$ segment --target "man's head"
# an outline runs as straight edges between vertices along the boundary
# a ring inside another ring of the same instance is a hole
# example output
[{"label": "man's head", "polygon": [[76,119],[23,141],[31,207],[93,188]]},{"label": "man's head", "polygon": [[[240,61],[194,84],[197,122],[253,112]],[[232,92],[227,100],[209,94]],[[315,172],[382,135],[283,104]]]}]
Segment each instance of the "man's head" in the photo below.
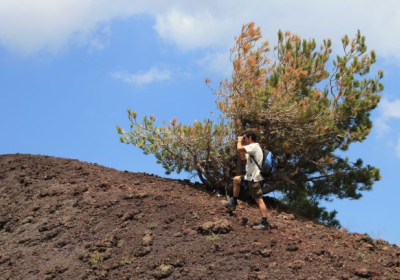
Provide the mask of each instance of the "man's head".
[{"label": "man's head", "polygon": [[251,143],[256,142],[257,138],[255,132],[251,131],[247,131],[243,133],[243,140],[244,140],[246,144],[250,144]]}]

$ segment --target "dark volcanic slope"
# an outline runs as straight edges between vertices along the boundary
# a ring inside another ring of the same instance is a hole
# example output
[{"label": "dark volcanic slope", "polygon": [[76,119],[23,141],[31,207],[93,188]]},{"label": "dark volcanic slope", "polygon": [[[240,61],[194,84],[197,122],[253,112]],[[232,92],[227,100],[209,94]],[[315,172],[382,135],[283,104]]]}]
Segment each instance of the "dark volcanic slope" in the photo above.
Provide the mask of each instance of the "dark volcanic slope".
[{"label": "dark volcanic slope", "polygon": [[400,279],[400,249],[382,240],[373,240],[365,235],[353,234],[295,219],[292,215],[270,210],[270,219],[276,229],[261,232],[252,230],[251,224],[258,221],[258,209],[243,203],[234,214],[227,212],[221,205],[222,199],[202,191],[200,186],[189,186],[180,181],[169,180],[146,174],[122,172],[96,165],[72,160],[42,156],[20,155],[1,155],[0,160],[0,279],[201,279]]}]

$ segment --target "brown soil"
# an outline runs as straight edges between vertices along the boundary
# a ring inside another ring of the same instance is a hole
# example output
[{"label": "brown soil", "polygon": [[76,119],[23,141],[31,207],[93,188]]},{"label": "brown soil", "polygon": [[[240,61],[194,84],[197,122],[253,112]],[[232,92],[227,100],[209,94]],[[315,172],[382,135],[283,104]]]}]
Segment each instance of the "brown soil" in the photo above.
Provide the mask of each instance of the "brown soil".
[{"label": "brown soil", "polygon": [[354,234],[316,224],[273,209],[269,210],[269,219],[274,229],[266,231],[254,231],[251,226],[259,220],[259,212],[253,204],[241,203],[235,212],[229,212],[221,204],[222,198],[203,191],[201,185],[193,185],[188,182],[171,180],[148,174],[124,172],[74,160],[43,156],[21,155],[0,155],[0,279],[219,279],[400,279],[400,248],[383,240],[373,240],[368,235]]}]

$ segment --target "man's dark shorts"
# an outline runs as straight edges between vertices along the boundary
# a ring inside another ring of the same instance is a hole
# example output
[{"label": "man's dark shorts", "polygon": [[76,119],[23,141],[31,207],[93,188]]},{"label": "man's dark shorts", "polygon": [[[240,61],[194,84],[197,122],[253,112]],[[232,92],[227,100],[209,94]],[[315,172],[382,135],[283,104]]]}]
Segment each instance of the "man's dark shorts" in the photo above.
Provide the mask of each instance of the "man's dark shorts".
[{"label": "man's dark shorts", "polygon": [[262,181],[258,182],[244,180],[244,176],[241,176],[241,182],[240,184],[242,188],[247,186],[249,189],[251,193],[253,199],[256,199],[261,198],[263,193],[262,194],[261,185]]}]

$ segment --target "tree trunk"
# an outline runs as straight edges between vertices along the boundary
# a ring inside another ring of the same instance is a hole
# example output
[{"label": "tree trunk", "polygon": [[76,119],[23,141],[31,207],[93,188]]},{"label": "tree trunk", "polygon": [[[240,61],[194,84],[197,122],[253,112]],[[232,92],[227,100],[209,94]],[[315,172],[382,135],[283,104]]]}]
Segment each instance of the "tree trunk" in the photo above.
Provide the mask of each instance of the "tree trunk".
[{"label": "tree trunk", "polygon": [[242,175],[242,162],[240,158],[240,155],[237,160],[236,167],[236,176],[238,176]]},{"label": "tree trunk", "polygon": [[267,121],[266,128],[265,141],[266,149],[270,151],[269,143],[270,135],[270,123],[271,122]]}]

